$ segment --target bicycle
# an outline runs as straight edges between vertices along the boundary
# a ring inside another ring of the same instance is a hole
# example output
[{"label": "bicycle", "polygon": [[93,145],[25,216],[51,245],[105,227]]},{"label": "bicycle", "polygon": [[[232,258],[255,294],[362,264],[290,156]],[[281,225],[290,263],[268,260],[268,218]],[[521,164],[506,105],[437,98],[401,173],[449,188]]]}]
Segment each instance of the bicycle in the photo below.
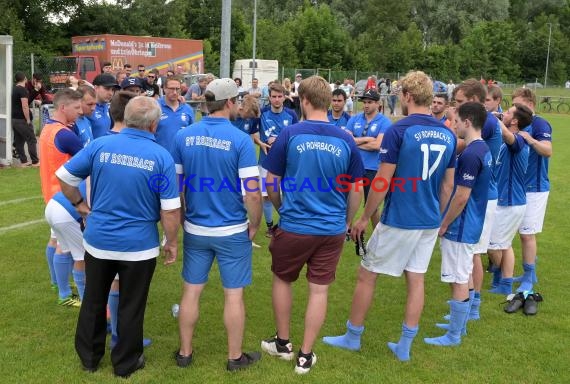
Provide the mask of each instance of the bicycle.
[{"label": "bicycle", "polygon": [[544,113],[548,113],[552,111],[551,97],[543,97],[540,102],[539,106],[539,110]]},{"label": "bicycle", "polygon": [[570,112],[570,104],[567,103],[564,99],[565,98],[560,98],[559,104],[557,106],[557,112],[560,113],[566,113]]}]

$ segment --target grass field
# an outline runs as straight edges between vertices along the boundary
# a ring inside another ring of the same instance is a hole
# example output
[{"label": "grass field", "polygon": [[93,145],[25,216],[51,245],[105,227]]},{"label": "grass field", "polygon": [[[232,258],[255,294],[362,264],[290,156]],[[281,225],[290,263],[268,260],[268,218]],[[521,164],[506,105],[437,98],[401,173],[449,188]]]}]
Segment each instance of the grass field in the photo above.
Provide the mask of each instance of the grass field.
[{"label": "grass field", "polygon": [[[570,382],[568,335],[570,327],[565,287],[570,278],[568,267],[570,217],[567,213],[570,187],[566,171],[570,160],[570,116],[546,115],[554,129],[554,156],[551,163],[552,186],[544,232],[539,238],[538,284],[536,288],[545,298],[536,317],[526,317],[521,313],[506,315],[502,309],[503,297],[483,293],[482,320],[469,323],[469,334],[459,347],[443,349],[423,344],[423,338],[442,335],[435,325],[447,311],[448,287],[439,281],[440,256],[437,246],[426,279],[426,305],[419,332],[412,349],[412,362],[398,363],[386,346],[386,341],[398,341],[405,303],[405,280],[380,276],[374,304],[367,318],[362,351],[358,353],[336,350],[318,341],[314,349],[319,359],[314,369],[304,378],[293,374],[293,364],[264,356],[260,363],[248,370],[231,374],[225,371],[226,339],[222,318],[223,295],[217,271],[212,272],[211,280],[203,295],[200,321],[195,334],[195,362],[187,369],[177,368],[171,354],[178,346],[177,322],[170,314],[171,304],[178,302],[181,292],[181,259],[172,267],[158,266],[151,286],[145,324],[145,336],[152,338],[153,344],[145,351],[147,367],[127,380],[138,383],[288,383],[292,381],[318,383],[566,383]],[[40,196],[38,169],[1,169],[0,175],[0,238],[2,297],[0,308],[0,370],[2,383],[115,383],[108,353],[104,358],[100,370],[94,374],[84,373],[75,354],[73,340],[78,310],[56,306],[57,294],[51,290],[44,253],[49,230],[44,222],[13,228],[14,225],[42,219],[44,204]],[[261,232],[255,241],[264,247],[254,250],[254,284],[246,290],[247,323],[244,344],[245,350],[259,350],[260,339],[273,335],[274,327],[271,305],[271,284],[270,259],[266,239]],[[320,335],[330,335],[343,333],[350,305],[359,258],[355,256],[353,243],[347,243],[340,262],[336,282],[331,286],[328,316]],[[301,340],[307,285],[303,277],[295,286],[292,339],[296,351]],[[516,241],[517,271],[521,270],[519,245]]]}]

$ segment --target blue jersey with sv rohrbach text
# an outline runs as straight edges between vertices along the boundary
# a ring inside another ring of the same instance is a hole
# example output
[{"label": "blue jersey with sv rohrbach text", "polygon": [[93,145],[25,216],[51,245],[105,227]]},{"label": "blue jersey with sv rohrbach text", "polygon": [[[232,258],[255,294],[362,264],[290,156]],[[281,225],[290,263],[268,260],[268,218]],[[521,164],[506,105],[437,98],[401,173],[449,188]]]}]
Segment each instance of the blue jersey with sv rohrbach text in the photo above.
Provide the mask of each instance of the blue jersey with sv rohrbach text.
[{"label": "blue jersey with sv rohrbach text", "polygon": [[[105,259],[114,257],[121,254],[124,260],[142,260],[158,256],[159,250],[159,234],[157,226],[161,209],[174,209],[180,207],[179,195],[173,158],[165,149],[156,143],[153,133],[132,128],[124,128],[120,133],[101,137],[95,140],[77,154],[64,165],[65,170],[74,178],[84,179],[91,175],[91,212],[87,217],[84,239],[85,248],[95,257]],[[170,179],[174,182],[163,182]],[[108,257],[108,253],[116,255]]]},{"label": "blue jersey with sv rohrbach text", "polygon": [[404,186],[391,188],[386,195],[381,218],[382,223],[393,227],[405,229],[434,229],[439,227],[441,223],[441,218],[439,198],[440,188],[447,169],[455,167],[456,155],[455,157],[456,139],[454,133],[430,115],[418,114],[412,114],[391,126],[384,135],[380,151],[380,157],[381,163],[395,164],[396,168],[394,176]]},{"label": "blue jersey with sv rohrbach text", "polygon": [[277,139],[262,166],[273,174],[282,177],[283,204],[279,210],[280,219],[279,226],[289,232],[311,235],[338,235],[346,232],[347,195],[337,177],[342,176],[353,182],[362,177],[364,172],[363,165],[356,145],[351,135],[328,122],[306,120],[283,130]]},{"label": "blue jersey with sv rohrbach text", "polygon": [[[529,154],[528,165],[526,173],[526,179],[525,183],[527,192],[546,192],[550,190],[550,184],[548,175],[549,163],[549,158],[538,154],[533,147],[529,147]],[[536,140],[552,142],[552,128],[548,122],[541,117],[535,115],[530,126],[524,129]]]},{"label": "blue jersey with sv rohrbach text", "polygon": [[482,232],[488,200],[489,183],[491,177],[493,162],[492,156],[486,143],[482,140],[473,140],[459,155],[457,159],[455,174],[454,195],[458,186],[462,186],[471,189],[471,194],[463,210],[460,214],[449,226],[444,236],[447,239],[457,242],[470,244],[474,244],[478,243]]},{"label": "blue jersey with sv rohrbach text", "polygon": [[175,147],[173,155],[178,174],[184,174],[185,197],[186,207],[185,220],[192,225],[204,228],[212,228],[215,237],[215,228],[239,225],[247,223],[247,212],[243,202],[241,190],[241,179],[255,177],[259,175],[253,142],[248,135],[234,127],[228,119],[208,116],[203,118],[198,122],[178,132],[175,141]]},{"label": "blue jersey with sv rohrbach text", "polygon": [[518,206],[526,204],[526,195],[525,180],[528,163],[529,153],[529,147],[523,137],[514,133],[515,141],[510,145],[505,143],[501,146],[499,155],[497,172],[498,188],[498,206]]},{"label": "blue jersey with sv rohrbach text", "polygon": [[[349,120],[346,127],[346,130],[351,132],[355,138],[364,137],[372,137],[376,138],[379,134],[384,134],[393,122],[381,113],[377,113],[373,119],[368,123],[365,113],[360,113]],[[363,162],[365,170],[377,170],[379,162],[378,154],[378,150],[367,150],[359,148],[359,149]]]}]

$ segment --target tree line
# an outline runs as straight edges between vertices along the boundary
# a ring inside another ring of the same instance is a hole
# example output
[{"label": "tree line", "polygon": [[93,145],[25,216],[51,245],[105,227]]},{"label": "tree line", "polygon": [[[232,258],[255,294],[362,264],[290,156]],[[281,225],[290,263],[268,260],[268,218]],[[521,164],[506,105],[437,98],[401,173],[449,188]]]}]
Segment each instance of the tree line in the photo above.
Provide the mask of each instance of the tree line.
[{"label": "tree line", "polygon": [[[411,69],[421,69],[442,80],[481,77],[506,82],[543,80],[550,36],[548,83],[560,85],[570,78],[570,43],[570,0],[364,0],[355,2],[342,0],[258,0],[256,54],[258,59],[275,59],[286,68],[329,68],[335,70],[351,70],[391,72],[404,72]],[[14,54],[33,53],[43,55],[69,54],[71,50],[71,36],[107,33],[164,37],[203,39],[206,70],[216,73],[219,68],[222,0],[174,0],[163,2],[151,0],[118,0],[112,3],[89,0],[0,0],[4,14],[0,21],[0,33],[14,36]],[[232,0],[231,60],[251,57],[253,38],[253,0]]]}]

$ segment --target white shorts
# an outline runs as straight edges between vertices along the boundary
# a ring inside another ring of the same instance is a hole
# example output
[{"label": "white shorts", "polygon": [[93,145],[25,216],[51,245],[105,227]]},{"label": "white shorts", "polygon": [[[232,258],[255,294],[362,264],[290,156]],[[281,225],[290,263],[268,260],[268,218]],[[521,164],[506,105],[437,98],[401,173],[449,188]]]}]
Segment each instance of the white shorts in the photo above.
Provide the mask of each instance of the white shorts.
[{"label": "white shorts", "polygon": [[512,244],[512,241],[522,221],[526,207],[526,205],[521,205],[519,206],[497,206],[494,224],[493,227],[488,248],[494,250],[505,250],[510,248]]},{"label": "white shorts", "polygon": [[467,284],[469,280],[469,276],[472,272],[473,266],[473,257],[475,244],[470,244],[457,242],[444,238],[440,238],[440,246],[442,258],[441,267],[441,282],[448,283]]},{"label": "white shorts", "polygon": [[527,235],[541,233],[542,231],[547,204],[549,193],[549,191],[545,192],[527,192],[526,197],[527,203],[525,213],[521,224],[518,230],[520,234],[525,234]]},{"label": "white shorts", "polygon": [[263,166],[258,165],[260,176],[259,175],[260,178],[259,187],[261,191],[261,195],[266,198],[268,195],[266,187],[266,183],[268,171],[262,167]]},{"label": "white shorts", "polygon": [[414,230],[395,228],[380,223],[376,227],[372,235],[367,244],[367,253],[362,259],[361,266],[371,272],[384,274],[394,276],[401,276],[404,270],[416,273],[426,273],[428,268],[434,246],[437,239],[438,229],[430,229]]},{"label": "white shorts", "polygon": [[486,253],[490,239],[492,229],[495,218],[495,213],[497,206],[498,199],[493,200],[489,200],[487,204],[482,232],[480,238],[479,242],[474,246],[474,254],[482,254]]},{"label": "white shorts", "polygon": [[344,107],[344,111],[347,112],[352,112],[353,110],[353,102],[351,97],[347,97],[345,106]]},{"label": "white shorts", "polygon": [[67,211],[63,206],[54,200],[50,200],[45,209],[45,214],[46,220],[55,234],[62,252],[70,252],[74,261],[83,261],[85,252],[83,245],[83,236],[80,225]]}]

